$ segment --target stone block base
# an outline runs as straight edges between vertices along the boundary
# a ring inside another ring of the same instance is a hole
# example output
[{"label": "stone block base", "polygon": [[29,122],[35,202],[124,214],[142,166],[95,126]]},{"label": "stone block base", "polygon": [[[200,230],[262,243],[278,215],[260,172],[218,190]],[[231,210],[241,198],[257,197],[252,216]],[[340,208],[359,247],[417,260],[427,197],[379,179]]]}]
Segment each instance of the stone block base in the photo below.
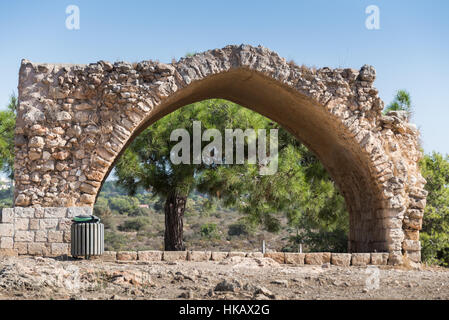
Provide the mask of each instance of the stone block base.
[{"label": "stone block base", "polygon": [[68,255],[70,252],[71,230],[72,218],[79,215],[88,215],[92,214],[92,208],[88,207],[50,207],[46,208],[34,207],[17,207],[13,208],[5,208],[0,211],[0,249],[14,250],[17,254],[24,255],[55,256]]},{"label": "stone block base", "polygon": [[285,262],[285,254],[282,252],[268,252],[264,254],[264,257],[273,259],[275,261],[281,264],[284,264]]},{"label": "stone block base", "polygon": [[187,251],[164,251],[163,254],[163,261],[171,262],[180,261],[185,261],[187,258]]},{"label": "stone block base", "polygon": [[331,253],[329,252],[326,252],[322,253],[306,253],[305,256],[305,263],[307,264],[316,265],[320,265],[331,262]]},{"label": "stone block base", "polygon": [[349,253],[332,253],[331,256],[331,264],[338,266],[344,266],[342,267],[350,266],[351,262],[351,254]]}]

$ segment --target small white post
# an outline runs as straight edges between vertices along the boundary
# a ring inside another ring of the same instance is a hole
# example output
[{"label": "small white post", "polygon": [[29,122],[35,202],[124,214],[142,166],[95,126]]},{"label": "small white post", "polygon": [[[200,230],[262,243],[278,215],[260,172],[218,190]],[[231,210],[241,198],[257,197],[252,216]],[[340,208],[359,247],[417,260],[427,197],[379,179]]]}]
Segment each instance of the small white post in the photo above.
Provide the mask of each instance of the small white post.
[{"label": "small white post", "polygon": [[265,245],[265,240],[262,240],[262,252],[264,255],[266,250]]}]

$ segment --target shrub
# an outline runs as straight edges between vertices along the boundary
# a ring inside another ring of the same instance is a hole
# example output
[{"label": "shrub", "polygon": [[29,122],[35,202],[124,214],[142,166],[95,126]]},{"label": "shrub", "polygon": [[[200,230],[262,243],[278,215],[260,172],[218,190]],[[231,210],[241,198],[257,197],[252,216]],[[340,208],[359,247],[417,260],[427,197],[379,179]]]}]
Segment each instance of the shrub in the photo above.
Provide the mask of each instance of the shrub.
[{"label": "shrub", "polygon": [[121,231],[129,232],[130,231],[139,231],[146,227],[149,223],[149,221],[147,218],[139,217],[138,218],[130,219],[123,222],[118,228]]},{"label": "shrub", "polygon": [[136,216],[148,216],[151,212],[152,211],[148,208],[137,207],[129,211],[128,215],[131,216],[135,217]]},{"label": "shrub", "polygon": [[421,168],[421,172],[427,183],[425,187],[428,192],[427,203],[423,218],[423,227],[420,233],[420,237],[422,244],[422,261],[431,264],[437,264],[443,266],[449,266],[449,156],[444,156],[438,153],[434,153],[430,155],[425,155],[420,164]]},{"label": "shrub", "polygon": [[113,214],[112,213],[108,206],[98,206],[96,205],[93,210],[93,214],[99,217],[103,220],[104,218],[109,217]]},{"label": "shrub", "polygon": [[347,231],[343,228],[337,228],[333,230],[313,229],[305,229],[297,235],[289,237],[289,246],[284,248],[284,251],[296,251],[299,247],[300,242],[307,248],[309,252],[323,252],[327,251],[336,252],[347,252],[347,246],[348,240]]},{"label": "shrub", "polygon": [[138,199],[134,197],[122,196],[117,196],[119,197],[114,197],[109,200],[109,205],[111,209],[116,211],[120,214],[125,215],[127,215],[138,207],[139,203]]},{"label": "shrub", "polygon": [[111,230],[115,230],[115,225],[112,218],[110,216],[106,216],[106,217],[101,218],[101,223],[105,224],[104,225],[104,228],[107,229]]},{"label": "shrub", "polygon": [[200,229],[201,237],[204,238],[210,238],[208,239],[214,238],[218,238],[219,236],[217,225],[218,224],[211,223],[207,223],[209,224],[203,224]]},{"label": "shrub", "polygon": [[236,236],[249,235],[250,231],[248,226],[245,223],[241,222],[236,222],[238,223],[231,224],[228,229],[228,235],[231,236]]},{"label": "shrub", "polygon": [[128,239],[125,235],[118,234],[112,231],[105,231],[105,236],[104,234],[105,240],[105,250],[110,251],[117,251],[122,250],[126,247]]}]

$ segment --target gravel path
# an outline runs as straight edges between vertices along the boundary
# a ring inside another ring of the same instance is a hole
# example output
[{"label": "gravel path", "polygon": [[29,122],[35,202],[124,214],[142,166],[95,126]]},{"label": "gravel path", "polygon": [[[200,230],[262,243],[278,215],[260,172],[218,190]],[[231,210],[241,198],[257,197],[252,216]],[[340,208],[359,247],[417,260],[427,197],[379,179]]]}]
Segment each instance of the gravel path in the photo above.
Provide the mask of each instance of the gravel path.
[{"label": "gravel path", "polygon": [[293,266],[281,265],[268,258],[259,259],[232,257],[220,262],[190,262],[112,263],[95,260],[83,260],[61,261],[49,258],[19,257],[0,257],[0,299],[449,299],[449,269],[432,267],[422,267],[416,270],[406,270],[385,266],[381,268],[369,267],[337,267],[332,265],[314,266]]}]

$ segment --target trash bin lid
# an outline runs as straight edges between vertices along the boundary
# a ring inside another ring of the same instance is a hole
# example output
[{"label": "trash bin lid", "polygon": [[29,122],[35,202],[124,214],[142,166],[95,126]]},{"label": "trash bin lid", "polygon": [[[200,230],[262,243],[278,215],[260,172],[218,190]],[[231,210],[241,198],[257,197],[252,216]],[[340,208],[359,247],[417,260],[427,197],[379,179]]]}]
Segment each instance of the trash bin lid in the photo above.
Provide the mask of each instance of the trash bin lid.
[{"label": "trash bin lid", "polygon": [[75,223],[96,223],[100,222],[100,218],[96,217],[98,216],[90,215],[80,215],[75,217],[71,220]]}]

